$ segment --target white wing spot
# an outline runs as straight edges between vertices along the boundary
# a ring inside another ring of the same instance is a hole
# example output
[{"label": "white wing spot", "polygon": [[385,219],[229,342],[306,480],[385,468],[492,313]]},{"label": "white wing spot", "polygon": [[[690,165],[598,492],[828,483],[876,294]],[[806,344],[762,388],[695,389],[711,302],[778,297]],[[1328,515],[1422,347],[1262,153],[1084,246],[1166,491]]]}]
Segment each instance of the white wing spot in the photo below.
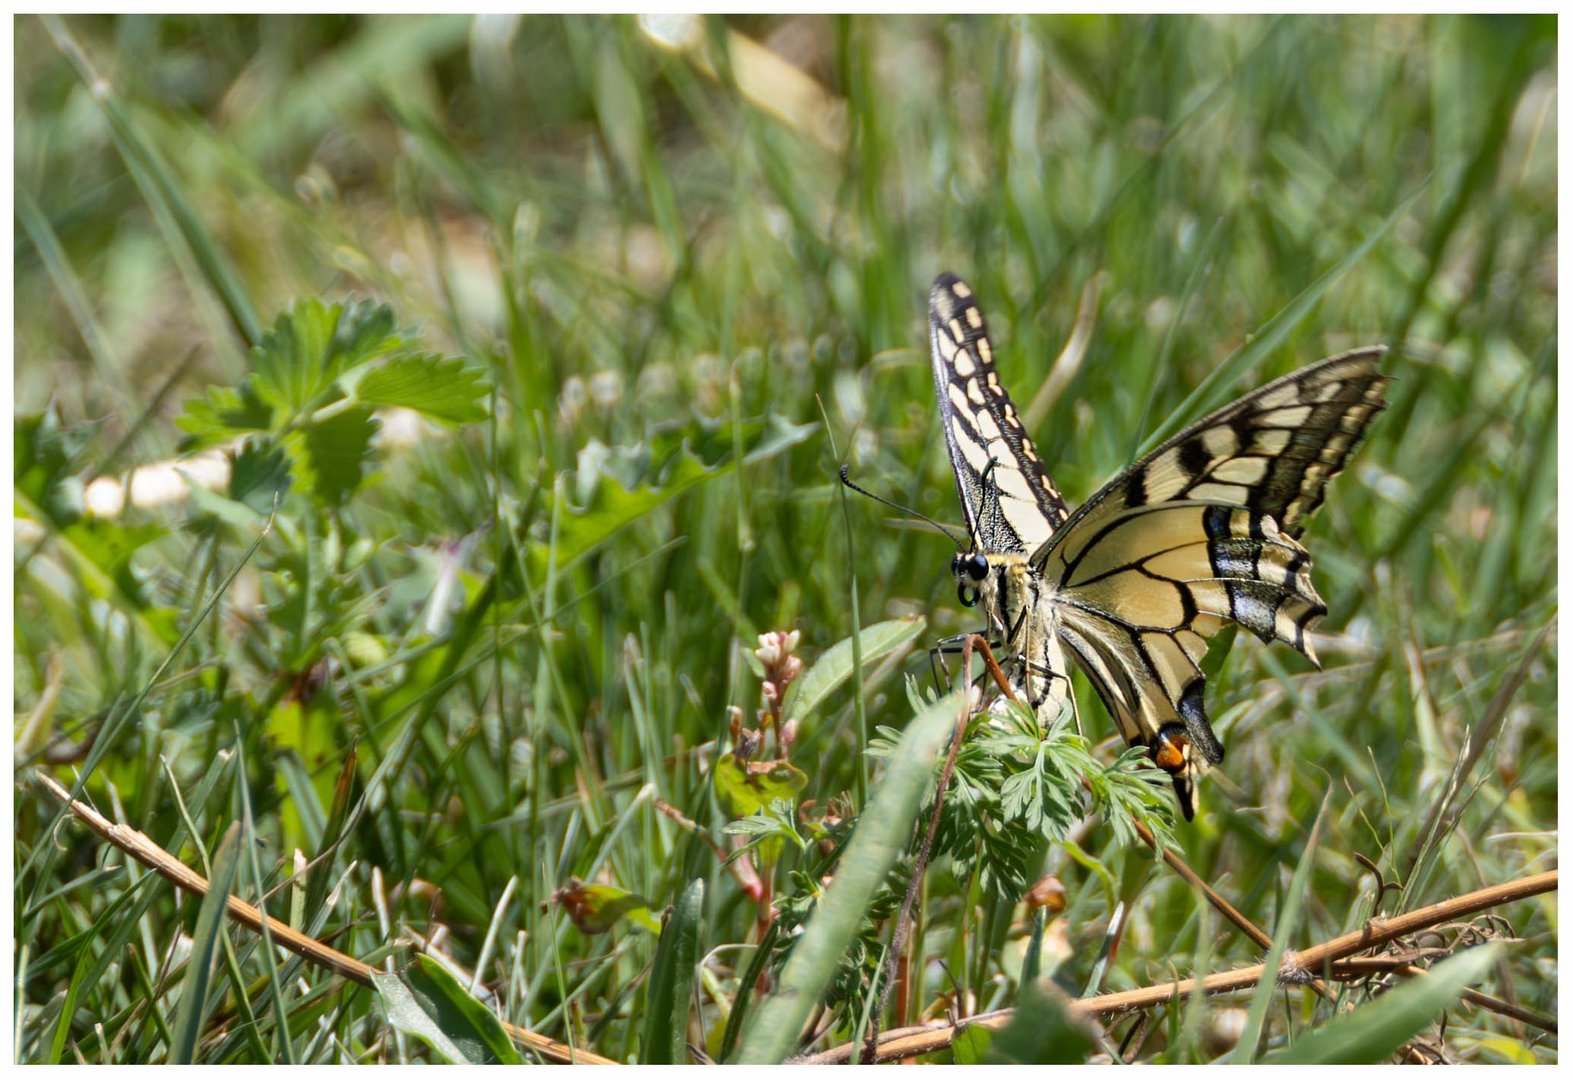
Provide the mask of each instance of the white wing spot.
[{"label": "white wing spot", "polygon": [[1284,451],[1289,444],[1291,436],[1290,431],[1274,429],[1263,429],[1255,432],[1253,436],[1252,448],[1262,453],[1275,455]]},{"label": "white wing spot", "polygon": [[1203,446],[1210,456],[1214,458],[1224,457],[1236,453],[1239,449],[1237,439],[1232,429],[1226,426],[1219,425],[1205,430],[1202,434],[1202,440]]},{"label": "white wing spot", "polygon": [[986,441],[992,443],[1001,438],[1001,431],[993,417],[987,410],[980,410],[975,417],[978,431]]},{"label": "white wing spot", "polygon": [[1257,421],[1276,427],[1295,428],[1302,426],[1310,416],[1312,410],[1310,406],[1275,408],[1257,417]]},{"label": "white wing spot", "polygon": [[958,413],[965,415],[970,415],[971,409],[966,396],[961,388],[954,384],[949,384],[947,391],[951,403]]},{"label": "white wing spot", "polygon": [[1246,488],[1231,484],[1209,482],[1196,485],[1187,492],[1187,497],[1199,501],[1235,505],[1243,504],[1250,494]]},{"label": "white wing spot", "polygon": [[1269,462],[1259,457],[1238,457],[1221,463],[1212,470],[1211,477],[1219,481],[1236,484],[1257,484],[1266,474]]}]

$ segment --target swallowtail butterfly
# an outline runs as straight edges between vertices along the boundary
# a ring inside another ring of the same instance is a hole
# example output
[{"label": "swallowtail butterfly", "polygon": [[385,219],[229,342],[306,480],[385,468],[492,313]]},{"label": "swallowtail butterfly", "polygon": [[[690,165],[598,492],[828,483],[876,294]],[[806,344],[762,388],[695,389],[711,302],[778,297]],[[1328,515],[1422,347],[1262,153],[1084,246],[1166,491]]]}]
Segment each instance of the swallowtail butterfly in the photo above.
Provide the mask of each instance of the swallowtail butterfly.
[{"label": "swallowtail butterfly", "polygon": [[988,622],[983,634],[1040,716],[1054,716],[1070,698],[1068,658],[1084,671],[1129,744],[1146,746],[1152,761],[1171,776],[1185,818],[1193,817],[1195,780],[1225,753],[1207,720],[1201,665],[1209,640],[1231,620],[1268,642],[1283,641],[1316,662],[1305,632],[1327,609],[1310,580],[1310,556],[1298,540],[1307,521],[1384,403],[1381,347],[1359,349],[1309,365],[1227,405],[1181,432],[1112,480],[1072,514],[1050,479],[996,370],[984,320],[971,288],[952,274],[942,274],[931,287],[930,322],[933,370],[944,432],[972,544],[951,562],[962,604],[979,607]]}]

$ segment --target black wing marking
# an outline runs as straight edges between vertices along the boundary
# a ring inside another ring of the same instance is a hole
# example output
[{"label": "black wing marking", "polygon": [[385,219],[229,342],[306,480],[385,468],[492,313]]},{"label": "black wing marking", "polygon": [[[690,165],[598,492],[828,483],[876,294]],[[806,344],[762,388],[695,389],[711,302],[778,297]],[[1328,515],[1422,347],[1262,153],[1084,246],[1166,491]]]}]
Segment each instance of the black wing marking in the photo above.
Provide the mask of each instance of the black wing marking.
[{"label": "black wing marking", "polygon": [[1371,348],[1348,353],[1305,367],[1223,408],[1177,435],[1096,493],[1033,557],[1033,566],[1049,581],[1060,631],[1129,742],[1154,747],[1164,729],[1179,724],[1199,758],[1174,775],[1188,817],[1191,776],[1224,756],[1203,709],[1204,680],[1199,667],[1209,639],[1231,620],[1268,641],[1283,641],[1315,661],[1305,633],[1326,610],[1310,579],[1310,556],[1298,541],[1307,519],[1321,503],[1327,482],[1340,471],[1384,403],[1381,394],[1389,380],[1376,369],[1385,349]]},{"label": "black wing marking", "polygon": [[970,534],[982,550],[999,553],[1035,551],[1047,543],[1069,515],[1068,508],[1046,472],[1010,398],[998,378],[983,316],[969,285],[948,272],[937,277],[931,290],[929,315],[933,372],[944,432]]}]

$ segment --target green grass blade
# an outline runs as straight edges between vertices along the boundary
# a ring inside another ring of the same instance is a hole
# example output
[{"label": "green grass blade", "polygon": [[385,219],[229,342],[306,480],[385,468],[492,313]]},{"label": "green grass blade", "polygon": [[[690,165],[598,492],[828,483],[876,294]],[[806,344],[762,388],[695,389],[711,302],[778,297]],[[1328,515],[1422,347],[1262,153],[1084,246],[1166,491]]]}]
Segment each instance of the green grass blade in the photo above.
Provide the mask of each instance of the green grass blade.
[{"label": "green grass blade", "polygon": [[[279,1050],[284,1064],[298,1064],[298,1059],[288,1024],[288,1007],[279,973],[278,955],[274,948],[266,902],[267,883],[255,845],[246,845],[246,862],[257,897],[257,906],[262,915],[260,961],[264,968],[274,1012]],[[236,720],[234,730],[237,755],[237,785],[240,796],[243,825],[247,834],[255,834],[256,827],[253,815],[244,749],[245,738]],[[235,989],[237,994],[242,994],[246,988],[237,981]]]},{"label": "green grass blade", "polygon": [[194,1062],[197,1045],[207,1010],[208,991],[231,887],[238,867],[242,832],[240,822],[235,822],[227,829],[213,857],[213,873],[199,910],[180,1001],[172,1030],[174,1042],[170,1048],[169,1061],[174,1064],[190,1064]]},{"label": "green grass blade", "polygon": [[1322,826],[1331,793],[1324,799],[1284,898],[1271,946],[1265,959],[1263,978],[1254,991],[1244,1028],[1232,1059],[1235,1064],[1250,1064],[1255,1058],[1256,1047],[1266,1021],[1267,1013],[1278,987],[1276,976],[1283,956],[1298,927],[1301,911],[1308,893]]},{"label": "green grass blade", "polygon": [[1140,454],[1149,452],[1178,432],[1182,427],[1224,404],[1234,392],[1238,382],[1284,340],[1292,329],[1305,319],[1332,286],[1361,261],[1407,212],[1429,185],[1429,177],[1400,202],[1353,250],[1301,292],[1250,336],[1249,340],[1217,366],[1143,443]]},{"label": "green grass blade", "polygon": [[115,144],[153,213],[165,226],[166,234],[178,258],[181,246],[194,259],[196,272],[221,303],[242,339],[249,345],[259,342],[263,326],[229,259],[209,231],[164,162],[163,157],[121,101],[111,82],[99,76],[61,19],[45,15],[44,19],[62,52],[70,58],[109,125]]},{"label": "green grass blade", "polygon": [[1442,961],[1422,977],[1417,977],[1349,1013],[1339,1015],[1323,1027],[1298,1039],[1292,1047],[1263,1059],[1263,1064],[1332,1065],[1383,1063],[1407,1041],[1434,1021],[1440,1012],[1457,1002],[1466,990],[1489,975],[1502,958],[1504,947],[1498,942],[1469,949]]},{"label": "green grass blade", "polygon": [[791,1051],[801,1029],[824,992],[859,925],[871,896],[909,844],[911,829],[932,776],[933,764],[958,718],[962,697],[952,692],[922,711],[908,726],[890,761],[889,770],[875,791],[841,857],[834,878],[783,969],[777,991],[761,1004],[745,1032],[739,1063],[781,1063]]},{"label": "green grass blade", "polygon": [[[213,592],[201,610],[175,643],[162,662],[129,705],[106,721],[105,730],[96,737],[71,789],[70,799],[79,799],[88,781],[100,763],[114,745],[124,727],[134,718],[165,672],[192,639],[258,549],[272,527],[271,517],[226,577]],[[53,844],[36,847],[15,875],[20,882],[34,866],[41,850],[47,852],[39,863],[39,876],[33,887],[33,893],[47,883],[56,848]],[[63,804],[53,814],[49,828],[51,832],[70,810]]]},{"label": "green grass blade", "polygon": [[651,972],[646,1008],[642,1064],[668,1065],[688,1063],[687,1042],[689,1007],[697,958],[704,893],[704,880],[696,877],[683,891],[661,934]]}]

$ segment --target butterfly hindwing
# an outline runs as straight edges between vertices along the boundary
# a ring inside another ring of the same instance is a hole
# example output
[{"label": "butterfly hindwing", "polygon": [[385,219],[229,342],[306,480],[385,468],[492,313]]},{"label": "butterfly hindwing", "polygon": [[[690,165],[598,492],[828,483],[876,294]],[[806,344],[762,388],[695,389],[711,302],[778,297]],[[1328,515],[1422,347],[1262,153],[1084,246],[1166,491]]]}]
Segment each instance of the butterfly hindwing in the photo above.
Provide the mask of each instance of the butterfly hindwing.
[{"label": "butterfly hindwing", "polygon": [[[1305,632],[1327,610],[1310,581],[1310,556],[1297,540],[1307,519],[1383,404],[1381,393],[1388,380],[1376,369],[1384,349],[1364,349],[1313,364],[1230,404],[1177,435],[1097,492],[1033,558],[1033,566],[1051,586],[1059,631],[1109,707],[1127,740],[1151,746],[1168,725],[1179,725],[1197,756],[1193,772],[1222,760],[1223,751],[1206,718],[1200,664],[1208,639],[1231,620],[1268,642],[1280,640],[1315,660]],[[1189,817],[1188,784],[1175,775]]]},{"label": "butterfly hindwing", "polygon": [[982,549],[991,552],[1032,552],[1045,544],[1069,515],[1068,508],[1047,474],[1013,404],[998,377],[983,316],[970,288],[956,276],[943,273],[933,284],[930,299],[931,356],[942,424],[970,535]]}]

